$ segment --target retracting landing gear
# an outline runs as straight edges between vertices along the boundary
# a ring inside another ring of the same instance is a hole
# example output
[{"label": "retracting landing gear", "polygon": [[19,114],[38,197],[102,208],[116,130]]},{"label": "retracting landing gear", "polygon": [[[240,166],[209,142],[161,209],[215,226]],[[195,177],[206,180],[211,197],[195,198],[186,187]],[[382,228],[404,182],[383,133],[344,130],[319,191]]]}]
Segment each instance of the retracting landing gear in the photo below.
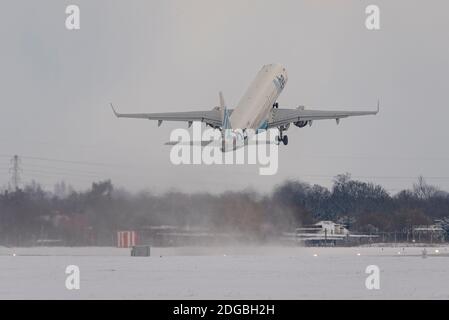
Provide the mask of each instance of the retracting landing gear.
[{"label": "retracting landing gear", "polygon": [[279,145],[282,140],[282,142],[285,146],[288,145],[288,136],[283,134],[284,129],[285,128],[281,127],[279,129],[279,136],[276,137],[276,140]]}]

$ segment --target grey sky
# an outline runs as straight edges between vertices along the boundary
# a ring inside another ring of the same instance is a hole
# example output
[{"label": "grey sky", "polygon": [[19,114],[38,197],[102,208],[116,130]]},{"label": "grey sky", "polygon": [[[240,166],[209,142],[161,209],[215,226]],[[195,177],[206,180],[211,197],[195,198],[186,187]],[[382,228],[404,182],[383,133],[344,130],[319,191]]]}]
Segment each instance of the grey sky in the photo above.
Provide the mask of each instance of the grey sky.
[{"label": "grey sky", "polygon": [[[379,182],[392,192],[411,186],[413,177],[424,175],[431,182],[449,191],[449,160],[447,119],[449,115],[449,43],[447,39],[449,3],[443,0],[350,1],[244,0],[113,1],[3,0],[0,15],[0,106],[0,187],[8,183],[9,154],[22,155],[23,181],[37,180],[49,188],[57,181],[63,179],[78,188],[87,187],[94,178],[111,178],[115,184],[134,190],[162,191],[173,188],[185,191],[219,191],[252,188],[266,192],[289,177],[329,186],[333,175],[347,171],[364,180]],[[371,106],[380,98],[382,103],[381,113],[376,117],[344,119],[338,128],[334,121],[315,122],[312,128],[299,129],[294,127],[288,132],[290,145],[280,149],[279,170],[276,176],[259,176],[257,166],[173,166],[169,160],[169,147],[163,145],[176,124],[164,124],[160,129],[155,122],[114,118],[107,104],[112,101],[124,112],[156,112],[210,109],[218,104],[218,91],[223,89],[228,105],[236,104],[261,66],[273,62],[283,63],[289,72],[289,81],[279,101],[281,105],[293,107],[300,105],[327,108]],[[81,31],[65,30],[65,6],[76,3],[81,8]],[[365,28],[365,6],[376,3],[381,8],[381,30],[373,32]],[[32,159],[25,156],[88,162],[90,165]]]}]

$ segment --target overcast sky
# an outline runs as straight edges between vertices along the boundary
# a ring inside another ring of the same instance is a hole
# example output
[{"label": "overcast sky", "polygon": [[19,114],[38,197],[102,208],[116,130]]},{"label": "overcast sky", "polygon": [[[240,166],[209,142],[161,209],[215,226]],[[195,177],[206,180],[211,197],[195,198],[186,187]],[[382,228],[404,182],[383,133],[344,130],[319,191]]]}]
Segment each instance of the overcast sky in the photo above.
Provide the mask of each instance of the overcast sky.
[{"label": "overcast sky", "polygon": [[[449,117],[449,3],[444,0],[349,1],[245,0],[170,0],[152,1],[86,0],[60,1],[3,0],[0,15],[0,109],[0,186],[7,186],[9,179],[10,155],[21,155],[22,182],[37,180],[50,190],[56,181],[64,180],[78,188],[87,188],[93,179],[111,178],[114,184],[134,191],[145,189],[158,192],[170,189],[217,192],[250,188],[266,192],[286,179],[291,178],[330,186],[334,175],[348,171],[358,178],[383,184],[391,192],[410,187],[417,176],[422,175],[433,183],[449,191],[448,121]],[[161,112],[211,109],[218,104],[218,91],[222,89],[229,107],[236,104],[262,65],[274,62],[282,63],[288,70],[289,81],[279,101],[282,106],[334,109],[365,109],[381,99],[381,112],[378,116],[346,119],[337,127],[334,121],[321,121],[303,129],[293,127],[288,131],[290,146],[280,148],[279,170],[276,176],[258,176],[258,166],[173,166],[169,160],[170,147],[164,146],[177,123],[164,123],[160,129],[155,122],[114,118],[108,104],[113,101],[122,112]],[[365,27],[365,7],[370,4],[378,4],[381,11],[381,31],[368,31]],[[81,31],[68,31],[65,27],[65,7],[75,3],[81,8]]]}]

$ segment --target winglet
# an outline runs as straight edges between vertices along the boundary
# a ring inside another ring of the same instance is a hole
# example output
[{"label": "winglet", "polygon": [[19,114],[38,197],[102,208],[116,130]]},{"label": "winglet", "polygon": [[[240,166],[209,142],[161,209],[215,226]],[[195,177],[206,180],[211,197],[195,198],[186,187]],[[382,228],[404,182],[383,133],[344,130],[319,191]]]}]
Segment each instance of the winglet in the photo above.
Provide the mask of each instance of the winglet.
[{"label": "winglet", "polygon": [[116,111],[112,103],[110,103],[110,105],[115,116],[118,117],[119,117],[119,115]]},{"label": "winglet", "polygon": [[377,109],[376,114],[378,114],[380,110],[380,99],[378,99],[377,105]]}]

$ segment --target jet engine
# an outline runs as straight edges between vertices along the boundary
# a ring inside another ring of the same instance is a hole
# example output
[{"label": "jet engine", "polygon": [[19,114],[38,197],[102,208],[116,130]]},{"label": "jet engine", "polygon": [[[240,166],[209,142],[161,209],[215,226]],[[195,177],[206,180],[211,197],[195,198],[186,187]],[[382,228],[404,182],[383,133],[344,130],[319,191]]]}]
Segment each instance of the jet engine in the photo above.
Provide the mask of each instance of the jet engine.
[{"label": "jet engine", "polygon": [[303,128],[309,124],[309,121],[297,121],[299,122],[295,122],[294,125],[300,128]]}]

